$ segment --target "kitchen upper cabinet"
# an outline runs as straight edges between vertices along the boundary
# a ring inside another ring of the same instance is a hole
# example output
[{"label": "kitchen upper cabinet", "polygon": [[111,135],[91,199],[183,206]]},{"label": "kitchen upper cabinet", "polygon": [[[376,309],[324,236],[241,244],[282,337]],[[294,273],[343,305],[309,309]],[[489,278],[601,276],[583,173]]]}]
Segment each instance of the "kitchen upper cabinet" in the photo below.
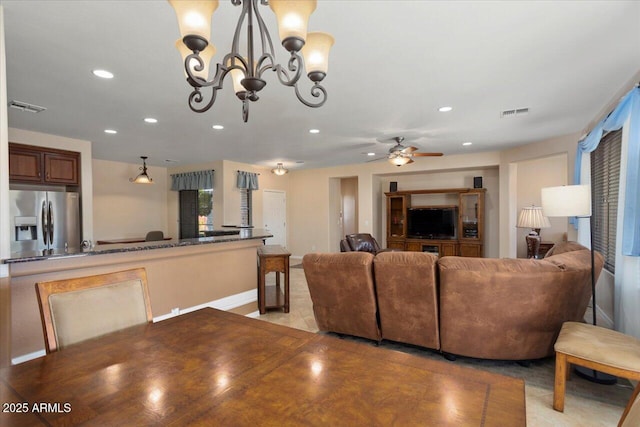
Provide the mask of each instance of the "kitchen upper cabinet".
[{"label": "kitchen upper cabinet", "polygon": [[80,154],[76,152],[9,143],[9,176],[10,182],[32,183],[58,185],[56,184],[69,185],[79,185],[80,165]]}]

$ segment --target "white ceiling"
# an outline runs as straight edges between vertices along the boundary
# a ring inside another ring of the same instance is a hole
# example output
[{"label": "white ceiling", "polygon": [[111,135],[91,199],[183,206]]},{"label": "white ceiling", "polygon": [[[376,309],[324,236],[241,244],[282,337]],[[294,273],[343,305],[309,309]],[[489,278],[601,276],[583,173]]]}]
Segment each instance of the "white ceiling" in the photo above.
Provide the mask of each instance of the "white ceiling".
[{"label": "white ceiling", "polygon": [[[174,44],[179,35],[174,11],[166,1],[21,1],[4,1],[8,98],[47,107],[46,111],[36,114],[9,109],[10,127],[92,141],[94,158],[137,163],[139,155],[148,155],[150,165],[172,166],[164,161],[169,158],[183,165],[224,159],[267,166],[282,162],[289,168],[310,168],[366,162],[368,150],[382,155],[391,146],[376,141],[401,134],[422,150],[449,154],[495,150],[580,131],[640,69],[640,2],[636,1],[353,1],[321,0],[310,21],[310,30],[331,32],[336,41],[330,56],[329,74],[323,82],[329,93],[327,103],[318,110],[302,106],[291,88],[281,85],[273,73],[266,74],[267,85],[257,102],[251,104],[248,124],[241,120],[241,106],[228,83],[211,110],[197,115],[186,106],[189,87],[183,77],[182,62]],[[215,61],[228,52],[240,8],[222,0],[213,18],[213,41],[218,51]],[[282,63],[289,56],[277,41],[276,22],[269,7],[260,6],[276,44],[277,59]],[[529,114],[509,119],[499,118],[502,110],[529,107]],[[94,68],[104,68],[116,74],[113,80],[102,80],[91,75]],[[156,125],[144,124],[143,119],[150,116],[160,120]],[[453,106],[450,113],[438,113],[439,106]],[[212,131],[212,124],[224,124],[224,131]],[[118,135],[105,135],[106,128],[117,129]],[[310,128],[319,128],[320,134],[308,134]],[[474,143],[469,148],[460,145],[467,140]],[[428,156],[415,161],[429,162]]]}]

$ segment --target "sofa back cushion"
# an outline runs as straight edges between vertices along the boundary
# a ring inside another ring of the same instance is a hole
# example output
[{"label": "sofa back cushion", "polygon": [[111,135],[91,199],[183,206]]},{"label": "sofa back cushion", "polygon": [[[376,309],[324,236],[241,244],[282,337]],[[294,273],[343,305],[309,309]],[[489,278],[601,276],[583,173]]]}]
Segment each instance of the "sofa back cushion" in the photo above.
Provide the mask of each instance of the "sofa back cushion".
[{"label": "sofa back cushion", "polygon": [[375,279],[382,338],[435,349],[440,349],[439,327],[438,322],[436,266],[438,257],[430,253],[414,252],[382,252],[377,255],[374,260]]},{"label": "sofa back cushion", "polygon": [[547,258],[564,253],[569,252],[588,249],[584,246],[576,242],[572,241],[566,241],[564,242],[557,243],[545,254],[544,258]]},{"label": "sofa back cushion", "polygon": [[302,264],[313,305],[314,314],[318,327],[322,331],[327,331],[357,336],[379,341],[381,337],[377,319],[377,310],[373,274],[373,263],[374,255],[367,252],[345,252],[343,253],[316,253],[306,254],[303,258]]},{"label": "sofa back cushion", "polygon": [[[529,259],[498,259],[443,257],[438,262],[440,286],[440,334],[442,351],[460,355],[483,358],[517,360],[541,358],[554,354],[553,344],[564,321],[582,321],[591,295],[591,273],[590,250],[584,249],[564,253],[541,260]],[[596,252],[596,278],[602,268],[602,256]]]}]

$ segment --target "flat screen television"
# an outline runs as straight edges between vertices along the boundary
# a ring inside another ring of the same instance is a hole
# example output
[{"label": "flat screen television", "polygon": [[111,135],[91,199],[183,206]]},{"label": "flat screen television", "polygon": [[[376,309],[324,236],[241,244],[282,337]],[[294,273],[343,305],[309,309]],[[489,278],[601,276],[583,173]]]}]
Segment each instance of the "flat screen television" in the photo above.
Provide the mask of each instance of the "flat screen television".
[{"label": "flat screen television", "polygon": [[418,208],[410,208],[407,210],[408,224],[408,228],[407,232],[409,237],[431,239],[456,239],[456,233],[458,215],[457,212],[457,207],[422,207]]}]

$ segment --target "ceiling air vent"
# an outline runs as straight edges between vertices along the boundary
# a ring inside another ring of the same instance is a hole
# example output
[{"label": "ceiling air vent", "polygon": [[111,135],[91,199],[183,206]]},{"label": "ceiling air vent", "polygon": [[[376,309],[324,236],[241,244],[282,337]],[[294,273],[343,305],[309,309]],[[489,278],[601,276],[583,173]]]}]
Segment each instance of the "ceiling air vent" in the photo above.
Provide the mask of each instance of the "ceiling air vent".
[{"label": "ceiling air vent", "polygon": [[500,117],[503,118],[515,117],[517,116],[524,115],[529,113],[529,108],[517,108],[519,109],[515,109],[505,110],[500,113]]},{"label": "ceiling air vent", "polygon": [[47,109],[44,107],[39,106],[20,101],[14,100],[13,100],[8,103],[9,107],[17,109],[24,111],[35,113],[38,113],[43,111]]}]

